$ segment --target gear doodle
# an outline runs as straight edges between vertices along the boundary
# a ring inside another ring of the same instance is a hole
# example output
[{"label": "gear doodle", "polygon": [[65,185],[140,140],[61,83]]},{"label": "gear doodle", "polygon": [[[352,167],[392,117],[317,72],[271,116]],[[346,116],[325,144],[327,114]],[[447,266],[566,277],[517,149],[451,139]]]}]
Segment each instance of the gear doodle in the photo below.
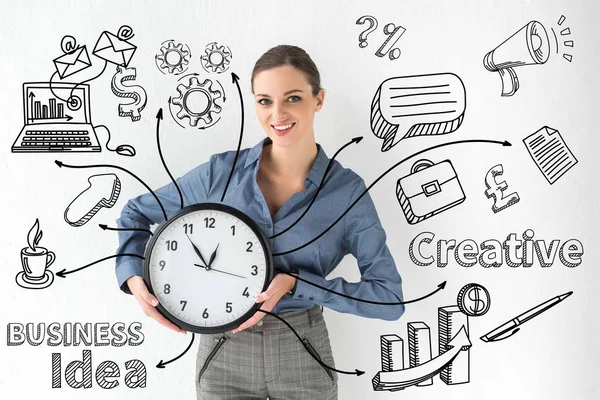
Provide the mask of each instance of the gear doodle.
[{"label": "gear doodle", "polygon": [[180,110],[177,114],[177,119],[189,118],[189,125],[193,127],[197,126],[200,119],[206,124],[210,124],[213,120],[212,113],[220,113],[222,109],[221,105],[216,104],[216,99],[222,99],[223,95],[221,89],[213,90],[211,86],[213,82],[206,78],[203,83],[200,83],[197,77],[193,76],[188,79],[188,85],[180,84],[176,87],[180,96],[172,98],[172,104],[179,106]]},{"label": "gear doodle", "polygon": [[229,68],[230,60],[232,57],[232,53],[230,49],[226,46],[220,46],[217,42],[213,42],[208,44],[205,48],[205,54],[201,56],[202,65],[205,70],[209,72],[208,68],[212,69],[212,72],[221,73],[225,71]]},{"label": "gear doodle", "polygon": [[168,73],[177,75],[185,72],[189,63],[189,59],[191,56],[191,52],[188,46],[181,43],[176,44],[173,40],[169,40],[165,45],[161,46],[160,53],[155,56],[155,61],[157,66],[161,71],[166,69]]}]

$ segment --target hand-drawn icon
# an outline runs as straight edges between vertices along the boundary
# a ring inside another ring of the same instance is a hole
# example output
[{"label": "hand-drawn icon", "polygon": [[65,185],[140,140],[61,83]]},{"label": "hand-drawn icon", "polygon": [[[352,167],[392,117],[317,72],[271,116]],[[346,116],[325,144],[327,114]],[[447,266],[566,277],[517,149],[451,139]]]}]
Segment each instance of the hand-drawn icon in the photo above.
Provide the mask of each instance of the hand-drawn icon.
[{"label": "hand-drawn icon", "polygon": [[[559,43],[558,38],[554,29],[555,28],[551,28],[555,40],[556,48],[556,53],[558,53],[560,47]],[[560,33],[561,36],[569,36],[571,33],[570,27],[566,27],[561,30]],[[571,40],[565,40],[562,44],[566,47],[573,48],[575,43]],[[563,53],[563,57],[567,62],[572,62],[572,55],[567,53]],[[561,15],[557,23],[560,28],[566,19],[564,15]]]},{"label": "hand-drawn icon", "polygon": [[124,117],[130,116],[132,121],[138,121],[142,118],[140,113],[146,105],[147,97],[145,89],[138,85],[125,85],[125,82],[135,81],[136,77],[136,68],[132,67],[124,68],[117,66],[117,71],[113,77],[111,83],[111,89],[114,94],[119,97],[132,99],[132,103],[119,103],[118,108],[119,116]]},{"label": "hand-drawn icon", "polygon": [[[10,150],[14,153],[22,152],[31,153],[60,152],[99,152],[101,149],[91,121],[89,85],[85,84],[63,83],[53,83],[51,88],[49,82],[23,83],[24,126]],[[73,107],[58,99],[55,92],[66,98],[77,99],[77,107]],[[66,107],[71,109],[67,115]]]},{"label": "hand-drawn icon", "polygon": [[578,161],[566,144],[558,130],[545,126],[524,139],[522,139],[531,157],[544,176],[551,185],[554,183],[577,163]]},{"label": "hand-drawn icon", "polygon": [[88,221],[96,215],[101,208],[112,208],[118,199],[121,189],[121,182],[115,174],[109,173],[105,174],[93,175],[88,178],[89,186],[76,196],[66,208],[64,214],[64,218],[67,223],[72,226],[77,227],[85,225]]},{"label": "hand-drawn icon", "polygon": [[125,25],[120,27],[116,35],[108,31],[102,32],[95,46],[92,54],[111,63],[115,64],[122,67],[127,67],[133,56],[137,48],[135,45],[131,44],[128,40],[134,36],[133,31],[129,26]]},{"label": "hand-drawn icon", "polygon": [[462,203],[466,198],[459,180],[450,160],[445,160],[436,164],[429,160],[421,159],[413,164],[410,174],[397,180],[396,195],[405,216],[409,224],[415,224]]},{"label": "hand-drawn icon", "polygon": [[[390,78],[384,81],[377,90],[372,100],[370,122],[372,131],[376,137],[384,139],[381,151],[387,151],[397,144],[401,139],[406,138],[425,135],[438,135],[450,133],[458,129],[463,121],[466,105],[466,92],[462,81],[457,75],[450,73],[440,73],[438,74],[409,76]],[[410,127],[405,133],[397,131]]]},{"label": "hand-drawn icon", "polygon": [[[394,23],[389,23],[384,26],[383,31],[387,37],[380,47],[375,53],[379,58],[384,57],[387,53],[390,60],[394,60],[400,57],[402,51],[398,48],[392,48],[406,30],[405,28],[399,25],[397,27]],[[364,24],[368,21],[370,23],[370,27],[364,31],[359,36],[359,47],[364,48],[368,46],[367,35],[377,29],[378,23],[377,19],[368,15],[366,15],[359,18],[356,22],[356,24]]]},{"label": "hand-drawn icon", "polygon": [[556,296],[528,310],[482,336],[480,339],[485,342],[497,342],[508,338],[517,333],[520,329],[520,325],[521,325],[558,304],[571,295],[574,291],[569,291],[569,292]]},{"label": "hand-drawn icon", "polygon": [[64,36],[61,42],[61,48],[64,54],[58,57],[53,60],[56,70],[60,78],[62,79],[81,71],[91,66],[92,65],[85,45],[81,46],[77,46],[75,38],[71,36]]},{"label": "hand-drawn icon", "polygon": [[50,286],[54,280],[54,274],[48,269],[56,259],[55,254],[43,247],[39,246],[43,233],[39,226],[39,221],[36,217],[36,220],[29,232],[27,237],[28,247],[21,249],[21,258],[22,270],[16,276],[16,282],[20,287],[28,289],[42,289]]},{"label": "hand-drawn icon", "polygon": [[464,286],[459,292],[457,298],[457,305],[463,313],[469,316],[481,316],[486,314],[489,310],[491,305],[491,301],[489,293],[486,288],[481,285],[475,283],[471,283]]},{"label": "hand-drawn icon", "polygon": [[471,344],[469,337],[468,316],[462,313],[456,305],[438,308],[438,326],[439,356],[432,358],[432,350],[430,329],[428,325],[423,322],[412,322],[408,323],[409,368],[404,369],[404,357],[403,340],[395,334],[384,335],[380,336],[381,344],[381,361],[382,369],[371,379],[374,391],[396,391],[412,386],[428,386],[433,384],[432,377],[439,373],[442,381],[448,385],[468,383],[470,370],[469,357],[469,351]]},{"label": "hand-drawn icon", "polygon": [[498,72],[502,83],[502,96],[511,96],[515,94],[519,88],[519,80],[513,68],[525,65],[532,65],[543,64],[548,60],[550,52],[550,46],[548,36],[545,28],[539,21],[531,21],[491,51],[484,56],[483,63],[487,70],[493,72]]},{"label": "hand-drawn icon", "polygon": [[209,69],[213,71],[211,72],[221,73],[225,71],[229,68],[231,59],[233,57],[230,48],[224,45],[220,45],[216,42],[210,42],[205,48],[205,53],[201,57],[202,66],[206,72],[210,72]]},{"label": "hand-drawn icon", "polygon": [[160,53],[155,55],[155,62],[158,69],[165,74],[165,70],[170,74],[178,75],[186,71],[188,67],[189,61],[192,55],[191,51],[187,45],[182,43],[178,43],[173,40],[169,40],[162,43],[160,50]]},{"label": "hand-drawn icon", "polygon": [[484,192],[487,198],[494,198],[494,203],[492,209],[494,213],[501,211],[519,202],[520,198],[517,192],[510,193],[505,195],[504,191],[508,188],[508,184],[503,180],[499,182],[497,180],[497,176],[502,176],[504,171],[501,163],[492,167],[487,173],[485,177],[485,184],[487,189]]},{"label": "hand-drawn icon", "polygon": [[182,120],[188,118],[190,127],[197,127],[201,118],[205,124],[201,124],[200,128],[204,128],[213,122],[213,114],[221,112],[222,108],[216,101],[223,98],[223,94],[221,90],[212,88],[213,81],[209,79],[205,79],[201,84],[196,76],[190,76],[187,85],[182,83],[177,86],[178,96],[171,99],[170,104],[177,105],[180,109],[176,115],[177,119]]}]

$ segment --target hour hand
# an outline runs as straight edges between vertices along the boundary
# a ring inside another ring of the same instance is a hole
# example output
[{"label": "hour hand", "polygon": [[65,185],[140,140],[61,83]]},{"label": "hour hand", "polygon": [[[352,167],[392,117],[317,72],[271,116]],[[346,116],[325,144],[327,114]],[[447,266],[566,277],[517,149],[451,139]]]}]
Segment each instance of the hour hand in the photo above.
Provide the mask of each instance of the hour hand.
[{"label": "hour hand", "polygon": [[204,259],[199,249],[193,242],[187,233],[186,234],[186,235],[192,245],[195,252],[199,257],[206,267],[208,265]]},{"label": "hour hand", "polygon": [[219,243],[216,248],[212,254],[211,254],[209,262],[207,266],[210,268],[216,256],[218,247],[219,247]]}]

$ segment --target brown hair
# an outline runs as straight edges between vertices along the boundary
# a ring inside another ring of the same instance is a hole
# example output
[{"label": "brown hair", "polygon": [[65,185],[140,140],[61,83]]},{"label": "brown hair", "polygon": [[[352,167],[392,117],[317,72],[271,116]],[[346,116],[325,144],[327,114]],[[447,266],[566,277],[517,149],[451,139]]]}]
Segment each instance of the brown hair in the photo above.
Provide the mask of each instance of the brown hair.
[{"label": "brown hair", "polygon": [[270,49],[261,56],[256,62],[252,72],[251,81],[251,85],[252,93],[254,93],[253,82],[255,77],[259,72],[281,66],[289,65],[303,72],[307,79],[312,89],[313,96],[316,96],[321,89],[320,82],[320,74],[315,64],[309,55],[303,49],[296,46],[288,45],[279,45]]}]

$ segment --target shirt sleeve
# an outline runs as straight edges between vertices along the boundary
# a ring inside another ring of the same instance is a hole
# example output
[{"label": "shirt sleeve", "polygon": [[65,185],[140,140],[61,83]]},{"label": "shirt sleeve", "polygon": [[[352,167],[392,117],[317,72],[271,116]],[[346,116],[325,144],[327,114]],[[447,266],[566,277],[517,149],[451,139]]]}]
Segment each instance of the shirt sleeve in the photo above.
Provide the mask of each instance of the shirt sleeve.
[{"label": "shirt sleeve", "polygon": [[[298,277],[312,282],[331,290],[361,299],[383,302],[403,302],[402,281],[386,242],[386,234],[382,226],[373,202],[367,191],[344,217],[344,248],[356,258],[361,276],[360,282],[349,282],[340,277],[328,280],[321,276],[303,269],[298,269]],[[295,299],[307,299],[316,303],[344,313],[350,313],[364,317],[388,320],[398,320],[405,311],[405,305],[383,305],[367,303],[343,297],[314,286],[299,279],[293,297]],[[349,196],[351,200],[349,206],[366,190],[364,180],[358,176],[357,183]]]},{"label": "shirt sleeve", "polygon": [[[165,219],[162,210],[152,193],[148,192],[128,201],[122,210],[120,218],[116,220],[118,228],[150,229],[151,225],[162,223]],[[176,180],[182,193],[184,206],[206,201],[211,186],[213,154],[210,160],[200,165]],[[116,254],[131,254],[144,255],[146,246],[151,236],[148,232],[133,230],[118,231],[119,245]],[[116,275],[119,286],[124,293],[131,294],[126,281],[131,277],[137,275],[143,276],[143,260],[136,257],[123,256],[116,258]],[[179,193],[175,184],[172,182],[154,191],[166,211],[167,217],[180,210],[181,204]]]}]

